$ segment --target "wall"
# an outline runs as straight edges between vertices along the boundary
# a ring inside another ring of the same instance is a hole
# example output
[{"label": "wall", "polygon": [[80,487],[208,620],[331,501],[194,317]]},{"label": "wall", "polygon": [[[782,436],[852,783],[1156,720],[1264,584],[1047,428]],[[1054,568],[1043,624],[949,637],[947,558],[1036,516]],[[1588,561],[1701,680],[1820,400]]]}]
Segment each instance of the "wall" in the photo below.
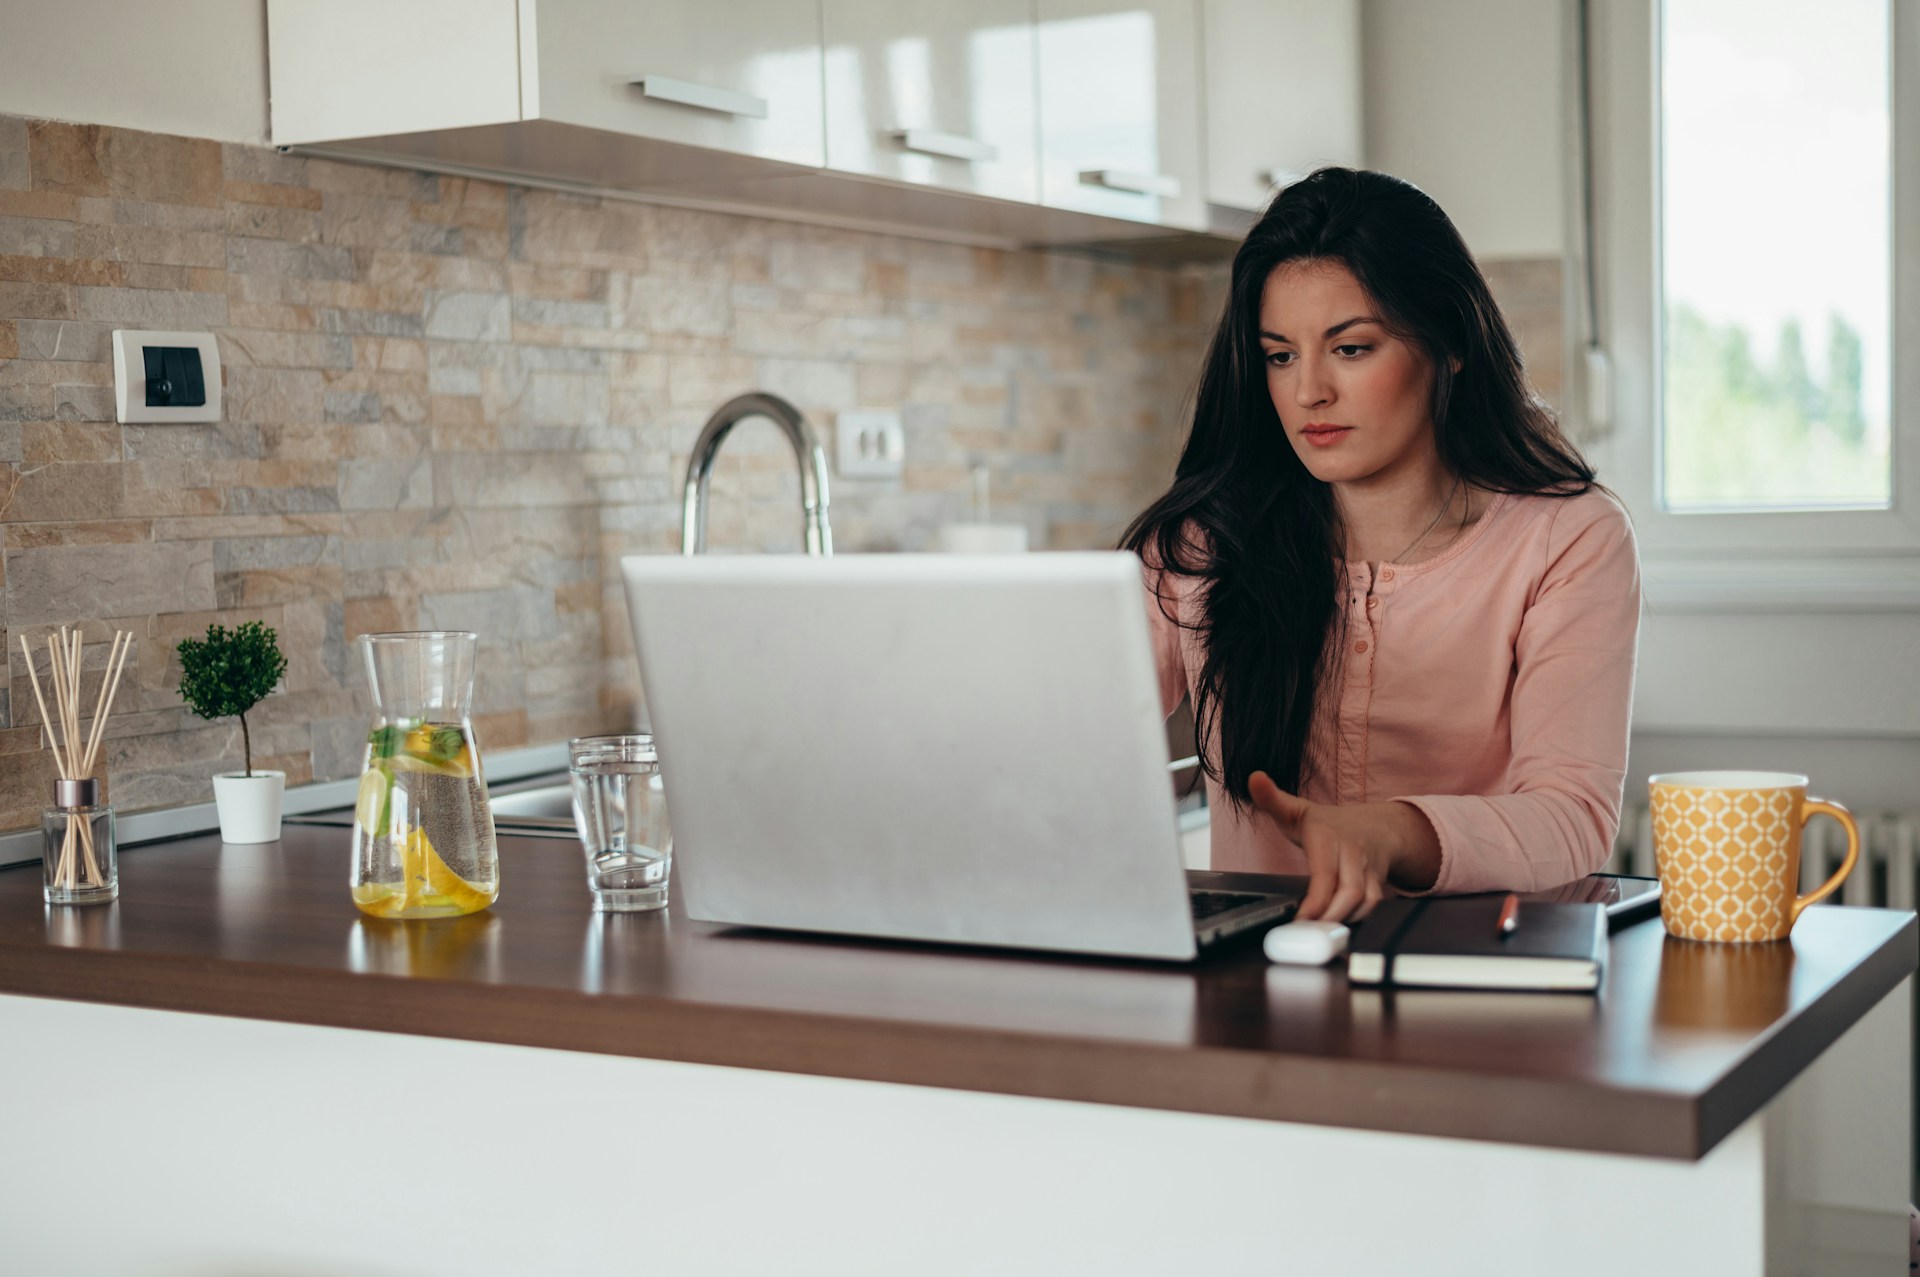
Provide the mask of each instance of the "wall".
[{"label": "wall", "polygon": [[1559,4],[1536,0],[1361,0],[1365,166],[1404,178],[1422,188],[1446,210],[1484,270],[1526,357],[1528,375],[1550,402],[1563,403],[1565,344],[1561,46]]},{"label": "wall", "polygon": [[264,144],[269,138],[265,0],[167,0],[163,6],[142,6],[122,0],[8,0],[0,9],[0,113],[111,125],[220,140]]},{"label": "wall", "polygon": [[1561,4],[1554,0],[1365,0],[1362,12],[1365,151],[1368,166],[1401,176],[1425,189],[1449,214],[1476,255],[1485,258],[1560,257],[1563,251]]},{"label": "wall", "polygon": [[[291,662],[285,687],[250,718],[256,750],[294,782],[353,775],[368,721],[350,640],[372,629],[473,628],[484,636],[476,725],[487,748],[548,741],[624,721],[636,694],[616,556],[676,549],[686,457],[703,420],[728,396],[757,386],[793,398],[828,441],[836,412],[857,407],[898,407],[908,431],[902,480],[833,480],[833,533],[845,550],[925,549],[940,522],[965,516],[971,464],[992,466],[997,516],[1026,522],[1038,547],[1106,546],[1165,481],[1211,311],[1205,278],[1082,258],[980,250],[293,157],[246,145],[0,116],[0,636],[8,645],[9,688],[0,695],[0,830],[37,820],[51,776],[17,639],[79,621],[99,640],[109,619],[140,637],[120,695],[107,762],[122,809],[205,798],[211,773],[238,761],[238,728],[194,719],[179,703],[173,644],[213,623],[261,618],[278,630]],[[108,334],[116,327],[212,329],[226,369],[226,421],[206,426],[115,425]],[[797,467],[783,438],[762,422],[740,426],[716,469],[710,536],[715,547],[798,548]]]}]

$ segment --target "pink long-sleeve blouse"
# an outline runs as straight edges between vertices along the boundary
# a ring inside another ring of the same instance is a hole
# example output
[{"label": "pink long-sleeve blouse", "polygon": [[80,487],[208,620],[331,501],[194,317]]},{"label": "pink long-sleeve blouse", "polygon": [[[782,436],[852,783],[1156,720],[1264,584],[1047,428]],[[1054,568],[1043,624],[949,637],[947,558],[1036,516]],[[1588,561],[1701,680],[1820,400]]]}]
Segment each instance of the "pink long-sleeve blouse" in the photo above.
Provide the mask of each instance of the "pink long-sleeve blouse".
[{"label": "pink long-sleeve blouse", "polygon": [[[1344,804],[1401,799],[1423,811],[1438,833],[1442,858],[1434,892],[1546,889],[1594,871],[1607,859],[1620,819],[1640,605],[1639,569],[1631,526],[1621,506],[1601,491],[1571,497],[1499,495],[1462,538],[1435,558],[1415,564],[1349,562],[1334,639],[1344,645],[1333,685],[1318,697],[1302,796],[1314,802]],[[1165,615],[1156,591],[1181,621],[1197,620],[1197,579],[1148,570],[1148,599],[1163,708],[1169,714],[1194,687],[1204,658],[1198,635]],[[1305,874],[1305,854],[1261,819],[1230,804],[1210,777],[1212,863],[1216,869]]]}]

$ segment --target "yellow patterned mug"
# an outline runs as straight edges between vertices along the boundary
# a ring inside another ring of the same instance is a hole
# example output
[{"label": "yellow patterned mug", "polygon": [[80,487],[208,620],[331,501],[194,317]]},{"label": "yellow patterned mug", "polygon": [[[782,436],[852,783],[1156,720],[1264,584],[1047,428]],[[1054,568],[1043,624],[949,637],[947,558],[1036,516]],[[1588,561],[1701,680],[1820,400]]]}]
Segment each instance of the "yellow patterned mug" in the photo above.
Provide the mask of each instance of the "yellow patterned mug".
[{"label": "yellow patterned mug", "polygon": [[[1663,922],[1669,933],[1686,939],[1731,942],[1785,939],[1803,909],[1833,892],[1855,866],[1861,845],[1857,826],[1845,807],[1806,795],[1807,776],[1755,771],[1704,771],[1655,775],[1650,780],[1651,807]],[[1810,895],[1798,895],[1802,827],[1813,814],[1827,814],[1840,822],[1848,833],[1848,849],[1842,866]]]}]

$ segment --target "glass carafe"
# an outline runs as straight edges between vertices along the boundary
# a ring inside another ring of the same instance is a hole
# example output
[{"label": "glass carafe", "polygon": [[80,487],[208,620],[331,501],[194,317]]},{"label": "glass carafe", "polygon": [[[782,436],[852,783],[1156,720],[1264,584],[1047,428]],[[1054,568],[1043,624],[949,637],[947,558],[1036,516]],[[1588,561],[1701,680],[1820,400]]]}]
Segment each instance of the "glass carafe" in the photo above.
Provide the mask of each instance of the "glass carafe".
[{"label": "glass carafe", "polygon": [[478,637],[471,631],[368,634],[359,639],[375,706],[375,720],[368,737],[355,811],[352,896],[361,911],[380,918],[433,918],[468,914],[487,908],[498,895],[498,862],[494,827],[470,715]]}]

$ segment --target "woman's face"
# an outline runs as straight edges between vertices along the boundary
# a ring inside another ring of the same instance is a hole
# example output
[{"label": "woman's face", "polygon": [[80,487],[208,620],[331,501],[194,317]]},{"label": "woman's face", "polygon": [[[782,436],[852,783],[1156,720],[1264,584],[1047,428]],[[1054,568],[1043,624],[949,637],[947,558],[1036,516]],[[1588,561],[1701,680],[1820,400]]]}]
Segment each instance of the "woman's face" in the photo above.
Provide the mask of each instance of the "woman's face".
[{"label": "woman's face", "polygon": [[1387,332],[1377,308],[1350,270],[1337,260],[1285,262],[1271,273],[1263,288],[1260,312],[1260,340],[1271,398],[1291,445],[1312,476],[1333,484],[1383,480],[1440,465],[1431,416],[1431,366],[1421,350]]}]

